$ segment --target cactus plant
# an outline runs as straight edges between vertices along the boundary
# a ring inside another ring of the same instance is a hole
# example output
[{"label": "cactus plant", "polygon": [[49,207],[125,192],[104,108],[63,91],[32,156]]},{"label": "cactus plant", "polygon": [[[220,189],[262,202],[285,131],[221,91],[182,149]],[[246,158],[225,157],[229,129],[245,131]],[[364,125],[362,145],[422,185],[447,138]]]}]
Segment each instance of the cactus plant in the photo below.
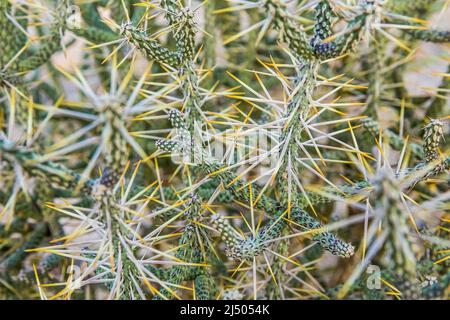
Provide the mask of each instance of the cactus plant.
[{"label": "cactus plant", "polygon": [[[448,299],[450,248],[448,223],[450,158],[445,137],[449,129],[450,111],[448,101],[449,32],[437,20],[449,14],[444,1],[374,0],[317,0],[295,1],[273,0],[182,1],[176,0],[140,1],[42,1],[0,0],[0,233],[0,299],[118,299],[122,300],[219,299]],[[419,66],[435,83],[420,82],[420,95],[408,83]],[[378,267],[377,286],[371,286],[373,267]],[[434,55],[419,54],[430,49]]]}]

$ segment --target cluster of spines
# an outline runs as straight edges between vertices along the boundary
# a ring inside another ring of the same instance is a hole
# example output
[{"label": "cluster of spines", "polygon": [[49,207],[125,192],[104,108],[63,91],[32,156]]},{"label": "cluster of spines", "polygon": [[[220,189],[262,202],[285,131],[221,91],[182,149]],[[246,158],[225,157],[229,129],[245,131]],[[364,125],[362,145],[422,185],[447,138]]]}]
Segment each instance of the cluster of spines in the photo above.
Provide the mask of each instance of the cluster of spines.
[{"label": "cluster of spines", "polygon": [[[209,248],[204,248],[203,243],[207,243],[207,235],[199,232],[197,223],[201,218],[201,199],[195,194],[193,194],[189,203],[189,207],[185,214],[189,222],[184,226],[183,231],[178,243],[179,247],[175,254],[176,258],[186,264],[176,265],[163,271],[172,287],[178,285],[185,281],[194,280],[195,286],[199,285],[199,290],[196,289],[196,294],[199,294],[198,299],[210,299],[214,292],[214,288],[207,288],[206,284],[212,281],[207,269],[204,267],[194,265],[204,263],[204,261],[211,253]],[[153,296],[156,300],[172,298],[173,294],[163,287],[159,295]]]},{"label": "cluster of spines", "polygon": [[130,23],[124,24],[121,28],[121,35],[126,37],[128,41],[141,51],[150,59],[170,66],[177,69],[182,66],[192,63],[195,53],[195,35],[196,25],[193,19],[193,14],[189,9],[180,7],[177,1],[161,1],[162,8],[166,10],[166,16],[172,28],[172,33],[176,43],[177,50],[173,51],[161,45],[159,41],[146,34],[147,33],[136,28]]},{"label": "cluster of spines", "polygon": [[[8,1],[2,0],[0,10],[0,29],[2,30],[1,45],[4,49],[4,53],[0,61],[0,87],[8,88],[9,86],[13,86],[12,90],[15,90],[17,98],[17,107],[16,114],[19,124],[26,127],[28,118],[28,107],[29,103],[24,78],[25,74],[38,68],[49,61],[53,54],[54,54],[62,48],[61,42],[66,26],[66,15],[68,4],[67,0],[61,1],[55,10],[61,16],[55,15],[53,19],[47,39],[40,41],[36,47],[26,48],[26,35],[10,19],[16,19],[11,12],[11,5]],[[15,13],[19,19],[18,24],[26,30],[28,21],[24,12],[19,11]]]},{"label": "cluster of spines", "polygon": [[179,54],[168,49],[162,46],[157,39],[153,39],[143,31],[136,28],[130,24],[125,24],[122,28],[121,34],[125,36],[128,40],[131,43],[144,53],[147,58],[172,67],[176,67],[180,65],[181,61]]},{"label": "cluster of spines", "polygon": [[[381,129],[379,123],[371,117],[367,117],[359,121],[367,132],[371,134],[372,138],[378,140],[381,132],[384,137],[388,139],[390,145],[396,150],[402,150],[405,143],[405,139],[400,136],[396,133],[388,129],[380,131]],[[414,154],[415,155],[420,158],[423,156],[423,148],[418,144],[411,142],[409,146]]]},{"label": "cluster of spines", "polygon": [[[312,44],[315,55],[321,59],[328,59],[340,56],[354,49],[355,45],[361,40],[365,25],[368,17],[371,13],[370,9],[363,8],[365,11],[358,15],[352,20],[349,22],[347,27],[343,34],[336,36],[334,40],[329,40],[326,38],[322,39],[322,34],[329,34],[328,39],[331,35],[331,31],[330,24],[328,23],[317,25],[315,29],[316,35]],[[325,6],[327,15],[331,15],[332,9]],[[325,24],[325,30],[320,29]]]},{"label": "cluster of spines", "polygon": [[312,42],[313,44],[319,41],[323,41],[332,36],[333,32],[332,25],[333,27],[333,20],[335,17],[333,10],[329,1],[320,1],[315,8],[315,15],[314,36]]},{"label": "cluster of spines", "polygon": [[272,12],[275,27],[280,30],[280,36],[283,42],[287,43],[290,49],[304,61],[307,61],[313,59],[313,54],[307,38],[307,36],[302,27],[295,23],[294,18],[288,13],[284,4],[279,0],[265,0],[265,6],[269,12]]},{"label": "cluster of spines", "polygon": [[317,242],[320,247],[334,255],[346,258],[351,257],[354,253],[354,247],[350,244],[345,242],[326,230],[325,226],[313,218],[303,210],[299,208],[293,208],[289,215],[284,211],[281,210],[261,228],[255,236],[251,236],[241,240],[235,234],[234,230],[224,218],[216,218],[215,223],[219,232],[221,232],[221,237],[227,246],[227,255],[234,259],[242,260],[251,259],[262,253],[275,240],[280,237],[288,221],[292,221],[294,226],[298,226],[305,230],[306,233],[311,233],[313,241]]},{"label": "cluster of spines", "polygon": [[354,49],[356,43],[361,40],[367,18],[373,13],[373,9],[371,5],[361,6],[362,12],[349,22],[346,30],[332,40],[331,37],[333,35],[332,22],[334,15],[333,9],[328,1],[321,1],[316,7],[316,23],[314,28],[315,34],[309,42],[306,32],[296,23],[294,18],[287,12],[285,5],[278,0],[266,0],[264,3],[265,7],[272,13],[275,26],[280,30],[280,37],[297,56],[304,62],[311,61],[315,59],[323,60],[336,57],[344,54]]}]

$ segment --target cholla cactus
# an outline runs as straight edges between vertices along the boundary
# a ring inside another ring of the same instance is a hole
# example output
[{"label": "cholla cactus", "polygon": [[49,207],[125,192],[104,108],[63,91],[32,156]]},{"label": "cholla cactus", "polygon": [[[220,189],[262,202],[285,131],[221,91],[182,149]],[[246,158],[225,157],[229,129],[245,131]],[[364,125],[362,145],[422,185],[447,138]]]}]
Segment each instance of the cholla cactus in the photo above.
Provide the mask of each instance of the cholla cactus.
[{"label": "cholla cactus", "polygon": [[[0,276],[0,298],[5,299],[199,299],[448,299],[450,249],[448,221],[450,159],[446,142],[450,113],[448,101],[449,58],[444,46],[450,34],[437,20],[449,14],[443,1],[327,0],[288,1],[280,0],[175,1],[42,1],[0,0]],[[418,64],[436,80],[434,84],[419,81],[423,93],[417,94],[409,83]],[[368,287],[369,267],[379,267],[382,287]],[[434,49],[433,62],[416,52]]]}]

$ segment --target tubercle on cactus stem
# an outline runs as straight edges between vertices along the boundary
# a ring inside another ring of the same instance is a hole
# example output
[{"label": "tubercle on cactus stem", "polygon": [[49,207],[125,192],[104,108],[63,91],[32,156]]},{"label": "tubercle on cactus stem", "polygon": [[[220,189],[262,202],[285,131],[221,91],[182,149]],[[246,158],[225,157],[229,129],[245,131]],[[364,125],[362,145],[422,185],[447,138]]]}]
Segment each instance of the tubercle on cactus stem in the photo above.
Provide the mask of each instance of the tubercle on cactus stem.
[{"label": "tubercle on cactus stem", "polygon": [[[25,206],[22,206],[25,211],[38,211],[40,218],[44,221],[42,226],[36,225],[35,230],[36,234],[34,233],[30,236],[30,240],[24,243],[21,248],[18,248],[15,253],[8,257],[4,262],[4,268],[5,270],[19,266],[27,255],[26,250],[31,249],[39,244],[45,236],[43,229],[51,231],[52,236],[59,237],[63,236],[63,232],[61,227],[49,210],[45,203],[50,200],[53,193],[52,187],[69,188],[71,178],[77,178],[77,174],[65,174],[64,178],[57,174],[55,176],[55,171],[61,172],[64,168],[48,161],[46,163],[46,172],[41,171],[32,166],[31,168],[23,165],[23,160],[34,161],[37,154],[29,151],[15,149],[5,145],[4,141],[0,141],[0,146],[1,154],[6,153],[5,159],[13,164],[20,162],[27,173],[37,179],[38,185],[35,187],[39,195],[31,199],[25,199]],[[42,261],[37,268],[41,271],[46,272],[57,265],[61,261],[61,257],[51,254],[48,258]],[[21,278],[11,280],[15,282],[22,281]],[[20,210],[20,206],[15,208]],[[72,184],[73,189],[76,186]]]},{"label": "tubercle on cactus stem", "polygon": [[439,145],[440,141],[443,136],[443,124],[440,120],[436,120],[432,119],[428,125],[424,129],[424,145],[423,147],[425,154],[424,162],[430,162],[437,159],[439,155],[438,150]]},{"label": "tubercle on cactus stem", "polygon": [[430,30],[408,30],[406,31],[413,39],[418,40],[429,42],[440,43],[445,43],[450,41],[450,31],[446,30],[428,29]]}]

